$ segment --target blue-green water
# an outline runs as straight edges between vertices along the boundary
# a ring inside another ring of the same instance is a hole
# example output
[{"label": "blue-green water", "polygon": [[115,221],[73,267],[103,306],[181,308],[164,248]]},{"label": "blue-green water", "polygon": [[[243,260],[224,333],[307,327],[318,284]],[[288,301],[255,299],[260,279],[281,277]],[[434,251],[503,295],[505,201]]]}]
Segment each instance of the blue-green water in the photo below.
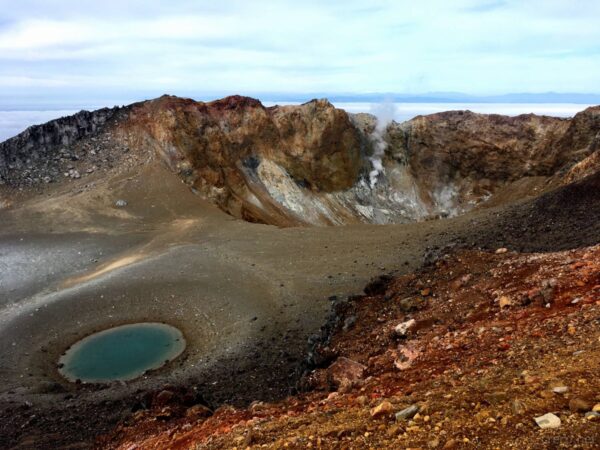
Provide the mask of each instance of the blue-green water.
[{"label": "blue-green water", "polygon": [[148,370],[157,368],[181,354],[185,347],[185,341],[180,331],[172,326],[159,323],[138,323],[107,329],[89,336],[74,344],[60,359],[60,373],[73,382],[78,379],[84,382],[102,382],[118,380],[130,380],[140,376]]}]

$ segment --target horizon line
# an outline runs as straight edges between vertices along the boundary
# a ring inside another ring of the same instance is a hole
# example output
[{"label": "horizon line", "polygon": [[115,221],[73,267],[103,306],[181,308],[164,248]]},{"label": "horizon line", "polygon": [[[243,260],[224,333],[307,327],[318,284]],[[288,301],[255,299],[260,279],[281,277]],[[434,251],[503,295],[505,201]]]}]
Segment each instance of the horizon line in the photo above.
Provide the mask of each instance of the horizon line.
[{"label": "horizon line", "polygon": [[87,99],[77,98],[67,95],[63,97],[59,96],[45,97],[33,95],[25,96],[13,95],[8,97],[0,95],[0,110],[9,111],[22,111],[43,108],[47,111],[91,107],[102,107],[110,105],[123,105],[155,99],[163,95],[170,95],[207,102],[235,95],[255,98],[264,103],[283,102],[305,102],[315,99],[326,99],[333,103],[380,103],[384,102],[403,103],[421,103],[425,104],[444,103],[452,104],[469,103],[477,104],[486,103],[509,104],[542,104],[563,103],[595,105],[600,104],[600,94],[588,93],[558,92],[529,93],[527,92],[490,95],[476,95],[457,92],[429,92],[418,94],[411,94],[395,92],[373,92],[359,93],[341,92],[337,93],[317,92],[294,93],[290,92],[244,92],[240,93],[179,91],[174,93],[140,92],[117,93],[113,92],[106,95],[91,95]]}]

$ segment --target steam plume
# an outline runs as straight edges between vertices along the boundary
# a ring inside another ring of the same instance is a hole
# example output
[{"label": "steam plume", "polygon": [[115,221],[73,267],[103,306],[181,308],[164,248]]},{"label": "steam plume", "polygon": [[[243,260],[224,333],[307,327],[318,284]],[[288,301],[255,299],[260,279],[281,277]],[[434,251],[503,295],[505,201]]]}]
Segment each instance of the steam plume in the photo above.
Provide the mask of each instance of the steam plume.
[{"label": "steam plume", "polygon": [[377,182],[379,175],[384,172],[382,161],[387,145],[384,139],[385,132],[389,123],[393,120],[396,108],[394,102],[390,99],[386,99],[380,103],[372,105],[371,110],[372,114],[376,116],[376,125],[371,137],[373,144],[373,155],[369,158],[373,168],[369,173],[370,187],[374,188]]}]

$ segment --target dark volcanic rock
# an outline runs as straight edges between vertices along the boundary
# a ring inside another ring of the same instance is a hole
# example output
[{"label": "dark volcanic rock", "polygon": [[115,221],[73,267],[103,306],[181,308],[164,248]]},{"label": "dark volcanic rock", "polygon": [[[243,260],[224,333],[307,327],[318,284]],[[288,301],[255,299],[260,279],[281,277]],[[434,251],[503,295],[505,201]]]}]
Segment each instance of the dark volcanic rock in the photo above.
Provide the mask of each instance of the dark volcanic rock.
[{"label": "dark volcanic rock", "polygon": [[30,186],[43,182],[48,183],[57,180],[73,161],[79,160],[79,154],[70,147],[85,137],[99,136],[109,124],[126,116],[126,108],[111,108],[105,108],[92,112],[82,111],[72,116],[62,118],[40,125],[30,127],[19,135],[0,144],[0,184],[6,184],[13,187]]}]

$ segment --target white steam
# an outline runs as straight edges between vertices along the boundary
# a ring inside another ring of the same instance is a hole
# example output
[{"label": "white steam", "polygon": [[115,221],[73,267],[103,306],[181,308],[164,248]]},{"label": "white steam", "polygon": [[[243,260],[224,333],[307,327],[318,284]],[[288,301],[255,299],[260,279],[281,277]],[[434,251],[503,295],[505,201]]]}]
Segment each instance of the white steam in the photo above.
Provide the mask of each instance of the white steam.
[{"label": "white steam", "polygon": [[369,173],[370,187],[374,188],[377,182],[379,175],[384,172],[382,161],[387,145],[384,139],[384,135],[388,125],[394,118],[396,107],[394,103],[391,99],[387,99],[378,104],[371,105],[371,113],[376,116],[376,125],[371,135],[371,139],[373,143],[373,153],[370,159],[373,168]]}]

